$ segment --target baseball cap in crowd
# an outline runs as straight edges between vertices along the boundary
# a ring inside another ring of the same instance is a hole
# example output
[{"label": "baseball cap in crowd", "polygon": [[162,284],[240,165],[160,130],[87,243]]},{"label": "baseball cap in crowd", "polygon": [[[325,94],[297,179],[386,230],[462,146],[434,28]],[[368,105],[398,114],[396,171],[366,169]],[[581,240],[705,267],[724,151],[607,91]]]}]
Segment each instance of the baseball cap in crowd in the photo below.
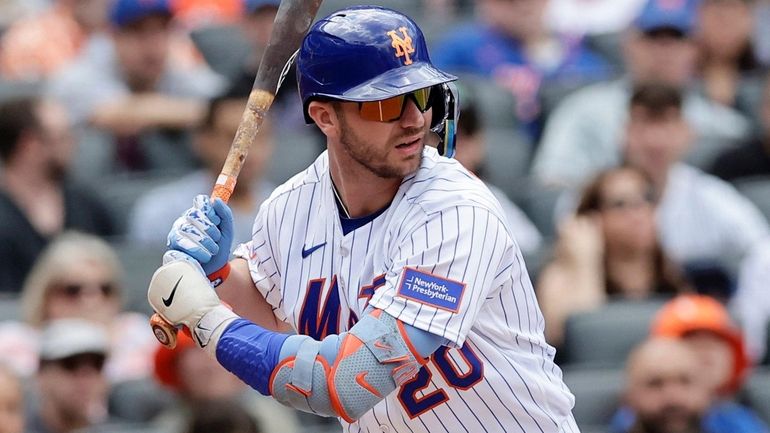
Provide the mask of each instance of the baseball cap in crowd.
[{"label": "baseball cap in crowd", "polygon": [[645,33],[653,32],[658,30],[669,29],[677,31],[686,36],[690,35],[696,26],[698,4],[698,0],[648,0],[641,12],[634,22],[636,28]]},{"label": "baseball cap in crowd", "polygon": [[146,17],[154,15],[162,15],[172,17],[172,12],[170,0],[114,0],[110,16],[111,23],[118,27],[123,27],[134,23]]},{"label": "baseball cap in crowd", "polygon": [[263,8],[270,7],[278,8],[280,4],[281,0],[245,0],[246,11],[249,13],[253,13]]},{"label": "baseball cap in crowd", "polygon": [[105,329],[99,324],[83,319],[60,319],[49,322],[42,332],[40,343],[39,357],[41,361],[56,361],[84,354],[97,354],[106,356],[109,351],[109,339]]},{"label": "baseball cap in crowd", "polygon": [[195,344],[190,336],[183,332],[179,332],[177,343],[174,349],[169,349],[159,345],[154,356],[154,373],[157,380],[162,384],[172,390],[179,391],[181,386],[181,380],[178,373],[177,366],[180,355],[187,350],[196,348]]},{"label": "baseball cap in crowd", "polygon": [[720,337],[728,343],[732,349],[734,362],[732,376],[724,386],[724,390],[730,392],[738,390],[742,384],[748,370],[750,363],[741,332],[731,319],[726,308],[718,301],[710,296],[691,294],[681,295],[666,303],[657,314],[652,323],[651,331],[652,335],[673,338],[681,338],[691,333],[702,331],[710,332]]}]

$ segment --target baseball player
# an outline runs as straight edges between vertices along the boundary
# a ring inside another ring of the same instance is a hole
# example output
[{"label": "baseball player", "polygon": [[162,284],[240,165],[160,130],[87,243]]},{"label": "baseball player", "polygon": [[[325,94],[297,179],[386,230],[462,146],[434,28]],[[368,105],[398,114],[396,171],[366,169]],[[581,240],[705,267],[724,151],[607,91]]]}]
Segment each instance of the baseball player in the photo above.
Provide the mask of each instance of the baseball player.
[{"label": "baseball player", "polygon": [[232,213],[222,201],[196,196],[193,207],[173,224],[163,267],[153,276],[148,295],[153,308],[171,324],[188,326],[197,344],[252,387],[286,405],[320,415],[338,417],[346,432],[578,432],[571,411],[574,401],[553,361],[554,349],[543,340],[544,323],[518,247],[495,198],[483,184],[460,165],[424,143],[433,130],[443,137],[438,149],[451,156],[453,148],[456,99],[451,82],[456,79],[431,65],[422,32],[410,18],[389,9],[370,6],[344,9],[312,25],[297,56],[297,71],[305,118],[326,136],[328,148],[312,165],[275,190],[258,212],[250,241],[238,247],[233,260],[228,263],[232,232]]}]

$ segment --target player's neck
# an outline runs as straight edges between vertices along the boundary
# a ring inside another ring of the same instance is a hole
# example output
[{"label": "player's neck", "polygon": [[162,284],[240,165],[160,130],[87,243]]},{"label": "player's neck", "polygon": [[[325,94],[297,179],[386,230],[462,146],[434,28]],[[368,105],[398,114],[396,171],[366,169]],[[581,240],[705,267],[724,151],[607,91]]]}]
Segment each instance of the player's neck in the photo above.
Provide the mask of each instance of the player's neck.
[{"label": "player's neck", "polygon": [[380,210],[390,204],[395,196],[401,183],[401,179],[393,178],[383,178],[365,170],[348,169],[342,170],[338,164],[330,163],[330,172],[334,186],[343,206],[348,212],[350,218],[357,218],[369,215]]}]

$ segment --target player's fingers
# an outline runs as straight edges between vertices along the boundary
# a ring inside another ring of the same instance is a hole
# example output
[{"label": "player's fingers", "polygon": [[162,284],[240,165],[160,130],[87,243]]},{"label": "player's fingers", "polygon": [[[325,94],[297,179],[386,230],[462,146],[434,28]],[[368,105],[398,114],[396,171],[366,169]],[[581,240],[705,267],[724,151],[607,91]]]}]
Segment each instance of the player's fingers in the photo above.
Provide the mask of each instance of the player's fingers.
[{"label": "player's fingers", "polygon": [[193,207],[199,210],[210,219],[211,222],[215,225],[219,225],[221,221],[220,217],[215,213],[211,205],[210,198],[206,195],[199,195],[194,198]]},{"label": "player's fingers", "polygon": [[194,208],[187,211],[185,216],[189,224],[193,225],[199,230],[209,236],[214,242],[218,242],[221,238],[222,234],[220,231],[208,217],[200,210]]},{"label": "player's fingers", "polygon": [[232,239],[233,229],[233,218],[232,211],[228,205],[225,202],[218,198],[215,198],[212,203],[212,207],[214,211],[217,215],[220,218],[221,222],[218,226],[222,236]]},{"label": "player's fingers", "polygon": [[170,249],[175,249],[187,253],[202,263],[206,263],[217,253],[219,249],[215,242],[203,232],[196,227],[188,223],[186,218],[182,217],[176,221],[173,228],[168,237],[167,244]]}]

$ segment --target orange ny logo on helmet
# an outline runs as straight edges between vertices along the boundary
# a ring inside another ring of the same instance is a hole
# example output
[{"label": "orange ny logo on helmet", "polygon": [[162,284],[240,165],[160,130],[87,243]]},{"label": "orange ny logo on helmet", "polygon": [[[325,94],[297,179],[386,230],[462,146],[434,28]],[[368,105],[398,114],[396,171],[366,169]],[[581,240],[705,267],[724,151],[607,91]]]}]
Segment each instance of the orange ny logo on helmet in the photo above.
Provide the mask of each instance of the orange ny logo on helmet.
[{"label": "orange ny logo on helmet", "polygon": [[398,30],[403,34],[403,38],[397,34],[396,30],[389,31],[387,34],[392,38],[392,46],[396,51],[396,57],[405,57],[404,65],[409,65],[413,63],[409,55],[415,52],[414,48],[412,45],[412,39],[407,32],[406,27],[400,27]]}]

